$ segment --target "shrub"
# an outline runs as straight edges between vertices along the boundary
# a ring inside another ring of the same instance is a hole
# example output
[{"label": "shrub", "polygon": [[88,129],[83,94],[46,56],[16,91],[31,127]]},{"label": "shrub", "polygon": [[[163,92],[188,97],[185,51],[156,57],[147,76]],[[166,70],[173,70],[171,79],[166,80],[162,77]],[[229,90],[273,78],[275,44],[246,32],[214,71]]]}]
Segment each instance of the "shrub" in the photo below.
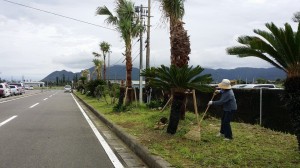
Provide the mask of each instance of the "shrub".
[{"label": "shrub", "polygon": [[158,100],[151,100],[150,103],[146,104],[147,107],[151,109],[162,107],[163,103],[161,99],[156,99]]},{"label": "shrub", "polygon": [[93,97],[97,96],[95,94],[96,87],[99,85],[106,85],[106,81],[102,80],[93,80],[89,81],[85,86],[85,90],[88,92],[89,91],[88,97],[89,96],[93,96]]}]

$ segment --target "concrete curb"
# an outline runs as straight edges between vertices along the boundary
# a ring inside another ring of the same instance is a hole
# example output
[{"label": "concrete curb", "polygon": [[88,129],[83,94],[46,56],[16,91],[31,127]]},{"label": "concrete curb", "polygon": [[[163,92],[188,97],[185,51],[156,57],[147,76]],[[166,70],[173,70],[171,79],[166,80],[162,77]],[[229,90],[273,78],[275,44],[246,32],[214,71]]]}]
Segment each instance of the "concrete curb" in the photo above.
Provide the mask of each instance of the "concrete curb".
[{"label": "concrete curb", "polygon": [[143,146],[132,136],[128,134],[124,131],[122,131],[121,127],[118,126],[114,124],[108,120],[101,114],[96,110],[85,102],[75,94],[74,95],[90,110],[103,122],[123,141],[136,155],[142,159],[145,164],[151,168],[164,168],[173,167],[173,166],[162,158],[158,156],[155,156],[151,155],[150,151]]}]

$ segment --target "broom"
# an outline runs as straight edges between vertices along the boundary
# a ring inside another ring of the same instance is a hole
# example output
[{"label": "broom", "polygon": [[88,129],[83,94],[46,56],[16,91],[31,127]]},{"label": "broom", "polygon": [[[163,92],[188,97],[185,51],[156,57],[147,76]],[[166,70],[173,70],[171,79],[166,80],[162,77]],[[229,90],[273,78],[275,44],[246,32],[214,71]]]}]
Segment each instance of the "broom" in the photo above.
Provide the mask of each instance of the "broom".
[{"label": "broom", "polygon": [[[194,106],[197,122],[198,126],[191,128],[191,130],[184,136],[188,139],[190,139],[196,141],[200,141],[201,139],[201,123],[203,120],[209,108],[209,105],[207,105],[207,107],[200,121],[199,120],[199,116],[197,107],[196,100],[195,90],[193,90],[193,96]],[[211,99],[211,102],[216,94],[214,93]]]}]

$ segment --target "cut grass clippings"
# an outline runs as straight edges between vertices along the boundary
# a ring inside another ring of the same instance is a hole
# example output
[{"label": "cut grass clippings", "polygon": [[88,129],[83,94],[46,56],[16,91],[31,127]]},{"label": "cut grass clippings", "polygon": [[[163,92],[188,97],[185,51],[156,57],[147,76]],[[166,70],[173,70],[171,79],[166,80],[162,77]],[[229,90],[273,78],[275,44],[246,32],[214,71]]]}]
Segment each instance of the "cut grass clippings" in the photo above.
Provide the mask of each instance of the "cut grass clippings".
[{"label": "cut grass clippings", "polygon": [[169,110],[168,109],[163,112],[149,109],[144,105],[137,107],[133,106],[132,110],[125,112],[112,112],[113,105],[107,105],[104,101],[82,95],[76,91],[78,96],[90,105],[112,122],[123,128],[123,130],[132,135],[154,155],[159,155],[174,166],[179,168],[192,167],[190,168],[205,167],[275,167],[293,168],[300,167],[300,154],[297,150],[297,141],[294,135],[274,131],[255,125],[232,122],[231,126],[233,131],[234,137],[233,141],[224,141],[222,138],[214,136],[219,132],[220,123],[219,119],[213,118],[208,118],[203,121],[201,127],[201,141],[196,142],[191,140],[185,139],[184,136],[189,130],[191,126],[195,126],[196,122],[195,115],[189,112],[186,113],[186,119],[180,121],[176,135],[170,135],[166,133],[166,128],[163,130],[155,130],[154,127],[161,117],[165,117],[169,118]]}]

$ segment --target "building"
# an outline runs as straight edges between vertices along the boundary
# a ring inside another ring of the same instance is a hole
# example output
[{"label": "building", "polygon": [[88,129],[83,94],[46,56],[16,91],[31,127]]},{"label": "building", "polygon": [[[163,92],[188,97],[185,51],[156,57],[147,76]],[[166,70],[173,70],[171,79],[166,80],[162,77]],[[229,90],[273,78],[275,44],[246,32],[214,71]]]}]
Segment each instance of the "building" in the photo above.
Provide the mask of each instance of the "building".
[{"label": "building", "polygon": [[45,82],[24,82],[24,86],[28,86],[39,87],[45,87]]}]

